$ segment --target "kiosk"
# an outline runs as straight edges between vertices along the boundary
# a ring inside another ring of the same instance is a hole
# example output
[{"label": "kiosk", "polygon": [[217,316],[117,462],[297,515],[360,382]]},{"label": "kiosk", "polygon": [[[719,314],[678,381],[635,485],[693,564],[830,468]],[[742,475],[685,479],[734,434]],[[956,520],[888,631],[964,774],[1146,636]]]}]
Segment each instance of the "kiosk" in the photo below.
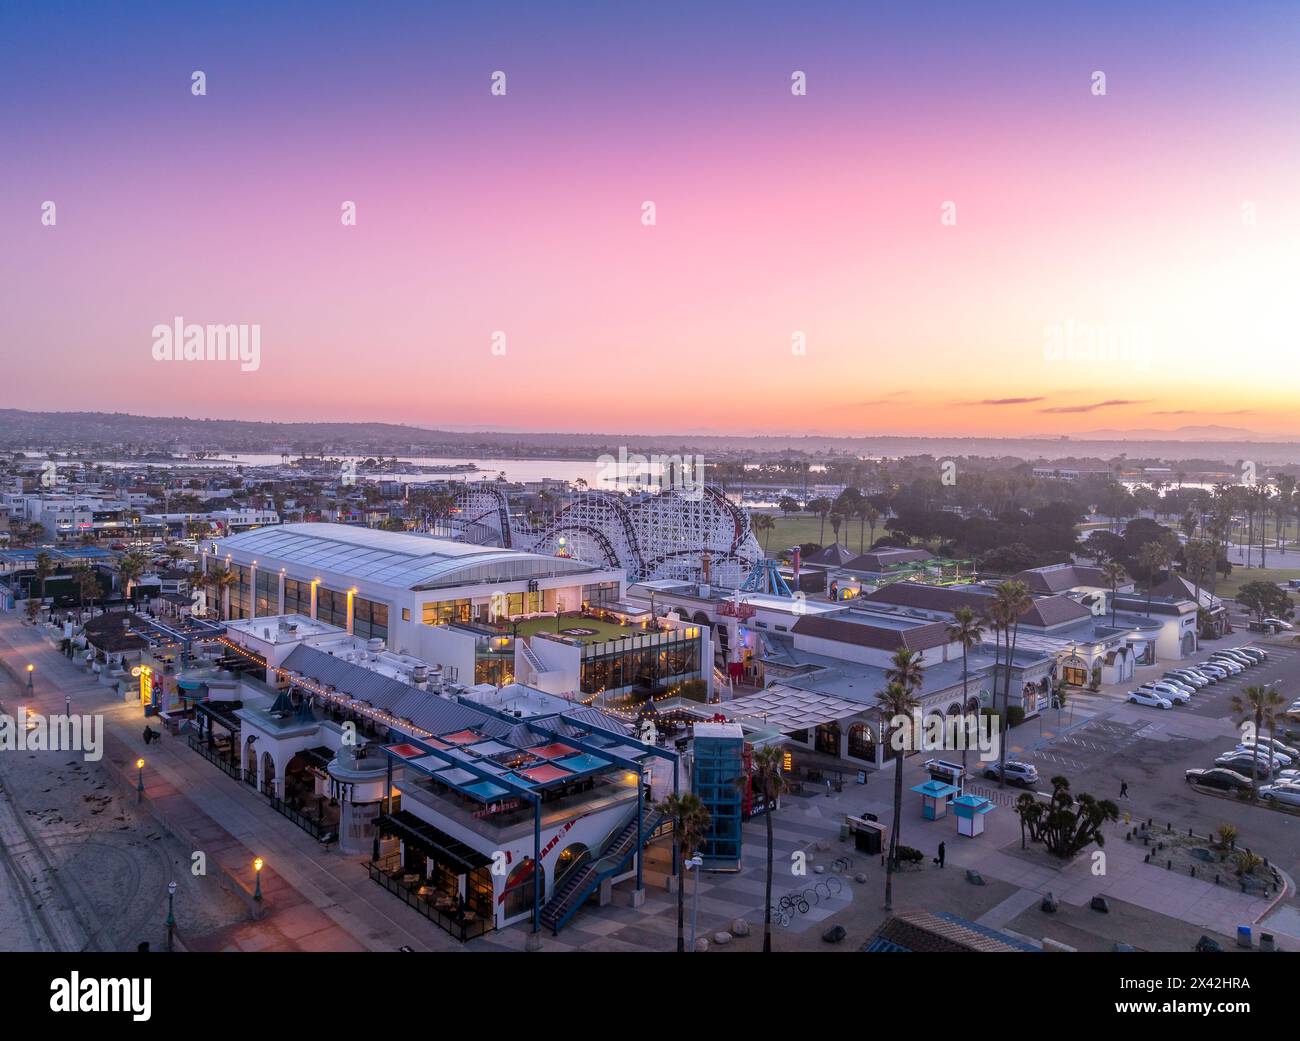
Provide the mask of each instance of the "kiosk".
[{"label": "kiosk", "polygon": [[960,790],[953,785],[938,780],[930,780],[923,784],[912,787],[911,791],[920,794],[922,798],[923,817],[927,820],[939,820],[946,816],[948,804],[951,797]]},{"label": "kiosk", "polygon": [[953,800],[954,811],[958,819],[958,834],[973,837],[982,834],[985,826],[984,817],[995,808],[988,799],[970,794],[964,794]]}]

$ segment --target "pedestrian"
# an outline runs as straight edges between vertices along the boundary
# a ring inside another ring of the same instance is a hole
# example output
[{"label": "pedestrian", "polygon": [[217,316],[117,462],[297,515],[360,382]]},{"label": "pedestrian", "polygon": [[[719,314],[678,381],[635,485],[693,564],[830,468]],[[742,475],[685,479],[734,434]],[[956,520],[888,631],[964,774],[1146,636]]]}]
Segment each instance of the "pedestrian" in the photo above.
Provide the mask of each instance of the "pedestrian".
[{"label": "pedestrian", "polygon": [[1126,781],[1121,781],[1120,798],[1128,798],[1128,786]]},{"label": "pedestrian", "polygon": [[945,866],[946,852],[945,844],[942,840],[939,844],[936,859],[938,865],[941,869]]}]

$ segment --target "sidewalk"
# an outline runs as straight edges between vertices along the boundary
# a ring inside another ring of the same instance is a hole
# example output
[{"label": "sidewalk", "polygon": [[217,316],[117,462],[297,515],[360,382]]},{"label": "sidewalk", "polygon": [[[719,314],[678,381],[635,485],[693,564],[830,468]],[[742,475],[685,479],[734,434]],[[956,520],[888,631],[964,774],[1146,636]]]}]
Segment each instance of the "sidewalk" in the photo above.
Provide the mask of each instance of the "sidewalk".
[{"label": "sidewalk", "polygon": [[143,716],[138,707],[121,702],[111,686],[102,685],[47,642],[35,629],[10,616],[0,617],[0,659],[14,676],[23,674],[28,661],[37,665],[35,695],[28,703],[46,713],[62,713],[65,694],[71,698],[74,712],[102,712],[105,722],[105,759],[123,787],[135,790],[135,759],[146,759],[144,806],[170,831],[207,856],[207,875],[252,890],[254,856],[265,858],[262,886],[268,913],[221,938],[223,949],[340,950],[454,949],[460,945],[368,880],[364,859],[327,850],[271,808],[258,794],[233,781],[191,750],[183,738],[166,736],[146,749],[142,741]]}]

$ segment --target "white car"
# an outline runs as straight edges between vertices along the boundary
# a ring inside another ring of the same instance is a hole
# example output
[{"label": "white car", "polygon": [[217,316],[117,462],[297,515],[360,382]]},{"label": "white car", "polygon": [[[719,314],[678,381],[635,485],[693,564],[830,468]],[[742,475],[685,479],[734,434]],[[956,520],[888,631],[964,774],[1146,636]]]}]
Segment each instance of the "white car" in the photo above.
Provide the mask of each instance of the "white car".
[{"label": "white car", "polygon": [[1210,663],[1205,663],[1197,667],[1199,671],[1211,678],[1215,682],[1220,682],[1229,679],[1231,675],[1226,669]]},{"label": "white car", "polygon": [[1265,625],[1274,627],[1290,631],[1294,629],[1293,625],[1285,620],[1274,618],[1266,618],[1263,620]]},{"label": "white car", "polygon": [[1213,659],[1214,664],[1229,674],[1234,676],[1239,674],[1244,671],[1244,667],[1238,661],[1226,659]]},{"label": "white car", "polygon": [[1189,703],[1191,696],[1185,689],[1164,683],[1142,684],[1137,690],[1146,691],[1179,704]]},{"label": "white car", "polygon": [[1275,783],[1259,787],[1259,797],[1267,801],[1282,803],[1294,806],[1300,806],[1300,785],[1285,783]]},{"label": "white car", "polygon": [[1247,668],[1257,664],[1255,660],[1249,656],[1232,650],[1222,650],[1211,655],[1211,658],[1227,659]]},{"label": "white car", "polygon": [[1185,684],[1189,685],[1195,689],[1199,689],[1209,685],[1209,680],[1204,677],[1186,670],[1166,673],[1164,679],[1176,681]]},{"label": "white car", "polygon": [[1152,691],[1139,689],[1129,692],[1127,700],[1131,703],[1164,709],[1171,709],[1173,705],[1171,700]]},{"label": "white car", "polygon": [[1276,753],[1288,756],[1295,760],[1300,758],[1300,750],[1274,737],[1243,738],[1241,742],[1246,744],[1255,743],[1267,748],[1272,748]]},{"label": "white car", "polygon": [[1261,757],[1272,757],[1275,766],[1289,767],[1293,765],[1295,760],[1292,756],[1272,748],[1265,743],[1261,743],[1257,746],[1250,742],[1244,741],[1237,744],[1237,750],[1252,754],[1258,746]]}]

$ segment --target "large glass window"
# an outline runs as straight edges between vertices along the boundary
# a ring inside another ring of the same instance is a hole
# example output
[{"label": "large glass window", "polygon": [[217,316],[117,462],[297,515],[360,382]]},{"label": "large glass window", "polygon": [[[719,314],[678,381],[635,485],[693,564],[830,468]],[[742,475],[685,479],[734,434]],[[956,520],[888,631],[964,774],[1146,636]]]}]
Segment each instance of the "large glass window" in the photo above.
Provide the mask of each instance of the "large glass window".
[{"label": "large glass window", "polygon": [[366,639],[375,638],[388,640],[388,608],[386,604],[374,602],[358,597],[353,598],[353,634]]},{"label": "large glass window", "polygon": [[427,602],[422,605],[422,624],[434,625],[447,624],[453,622],[459,622],[466,623],[471,621],[472,604],[470,599],[448,600],[450,601]]},{"label": "large glass window", "polygon": [[347,619],[347,592],[336,591],[317,585],[317,616],[318,620],[341,627],[346,627]]},{"label": "large glass window", "polygon": [[285,598],[284,613],[289,614],[299,614],[309,617],[311,610],[311,586],[309,582],[301,582],[286,578],[285,587]]}]

